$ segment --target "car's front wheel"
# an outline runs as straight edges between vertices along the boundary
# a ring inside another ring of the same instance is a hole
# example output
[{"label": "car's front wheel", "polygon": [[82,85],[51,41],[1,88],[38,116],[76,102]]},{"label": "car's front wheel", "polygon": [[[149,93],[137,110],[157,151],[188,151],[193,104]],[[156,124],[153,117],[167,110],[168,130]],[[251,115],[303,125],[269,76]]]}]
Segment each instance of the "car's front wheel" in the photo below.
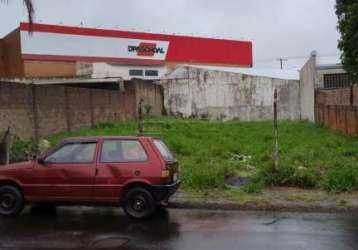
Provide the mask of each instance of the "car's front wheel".
[{"label": "car's front wheel", "polygon": [[155,211],[156,208],[154,200],[152,195],[147,189],[141,188],[137,187],[139,188],[134,188],[129,190],[126,194],[125,196],[125,200],[123,206],[125,213],[130,217],[136,219],[146,219],[152,216]]},{"label": "car's front wheel", "polygon": [[0,215],[3,216],[15,216],[19,214],[23,210],[24,204],[24,200],[22,194],[19,189],[13,186],[7,185],[5,186],[1,186],[0,189]]}]

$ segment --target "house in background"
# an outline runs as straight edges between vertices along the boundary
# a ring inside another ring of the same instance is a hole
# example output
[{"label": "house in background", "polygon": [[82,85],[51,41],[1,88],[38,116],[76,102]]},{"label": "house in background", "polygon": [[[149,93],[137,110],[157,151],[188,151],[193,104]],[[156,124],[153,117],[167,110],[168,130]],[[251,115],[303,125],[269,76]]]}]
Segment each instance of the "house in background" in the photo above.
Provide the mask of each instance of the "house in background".
[{"label": "house in background", "polygon": [[351,78],[347,72],[343,69],[343,65],[340,63],[336,63],[338,64],[318,64],[316,67],[316,87],[319,88],[324,89],[328,89],[343,88],[352,86],[353,82]]}]

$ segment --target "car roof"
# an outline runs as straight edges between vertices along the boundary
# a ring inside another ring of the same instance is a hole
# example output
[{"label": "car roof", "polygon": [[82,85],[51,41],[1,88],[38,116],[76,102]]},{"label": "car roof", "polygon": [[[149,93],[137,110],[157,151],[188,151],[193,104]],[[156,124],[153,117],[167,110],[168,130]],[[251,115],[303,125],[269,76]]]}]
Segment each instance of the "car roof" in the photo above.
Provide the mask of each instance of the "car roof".
[{"label": "car roof", "polygon": [[96,142],[102,139],[124,139],[128,140],[141,139],[150,139],[153,137],[137,136],[86,136],[82,137],[69,137],[62,140],[62,142],[66,143],[73,142]]}]

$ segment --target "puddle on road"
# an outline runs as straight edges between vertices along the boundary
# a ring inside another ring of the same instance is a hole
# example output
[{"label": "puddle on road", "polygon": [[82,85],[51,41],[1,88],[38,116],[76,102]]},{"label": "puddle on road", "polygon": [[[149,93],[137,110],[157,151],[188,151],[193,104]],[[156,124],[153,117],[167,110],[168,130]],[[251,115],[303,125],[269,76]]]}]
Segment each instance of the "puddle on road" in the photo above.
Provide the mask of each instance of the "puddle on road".
[{"label": "puddle on road", "polygon": [[253,182],[252,178],[246,177],[241,177],[234,176],[230,177],[226,177],[225,179],[225,183],[230,186],[237,187],[242,187],[251,184]]},{"label": "puddle on road", "polygon": [[131,241],[127,238],[121,237],[107,237],[109,238],[105,238],[93,241],[90,245],[89,243],[88,249],[118,249],[118,247],[121,247],[125,245]]}]

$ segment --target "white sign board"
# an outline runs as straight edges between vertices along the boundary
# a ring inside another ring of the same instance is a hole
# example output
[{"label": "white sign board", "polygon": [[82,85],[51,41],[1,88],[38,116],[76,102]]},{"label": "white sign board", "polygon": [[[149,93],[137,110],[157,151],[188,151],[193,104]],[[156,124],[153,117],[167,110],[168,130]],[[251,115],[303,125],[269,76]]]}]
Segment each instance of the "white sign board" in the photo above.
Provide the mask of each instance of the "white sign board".
[{"label": "white sign board", "polygon": [[104,61],[107,59],[150,60],[157,61],[165,61],[169,45],[168,41],[145,40],[124,38],[81,35],[74,35],[45,32],[34,32],[30,34],[26,31],[21,31],[21,47],[23,55],[31,58],[31,56],[39,56],[55,58],[57,56],[60,58],[71,58],[75,60],[78,56],[78,60],[87,58],[95,61],[96,59]]}]

